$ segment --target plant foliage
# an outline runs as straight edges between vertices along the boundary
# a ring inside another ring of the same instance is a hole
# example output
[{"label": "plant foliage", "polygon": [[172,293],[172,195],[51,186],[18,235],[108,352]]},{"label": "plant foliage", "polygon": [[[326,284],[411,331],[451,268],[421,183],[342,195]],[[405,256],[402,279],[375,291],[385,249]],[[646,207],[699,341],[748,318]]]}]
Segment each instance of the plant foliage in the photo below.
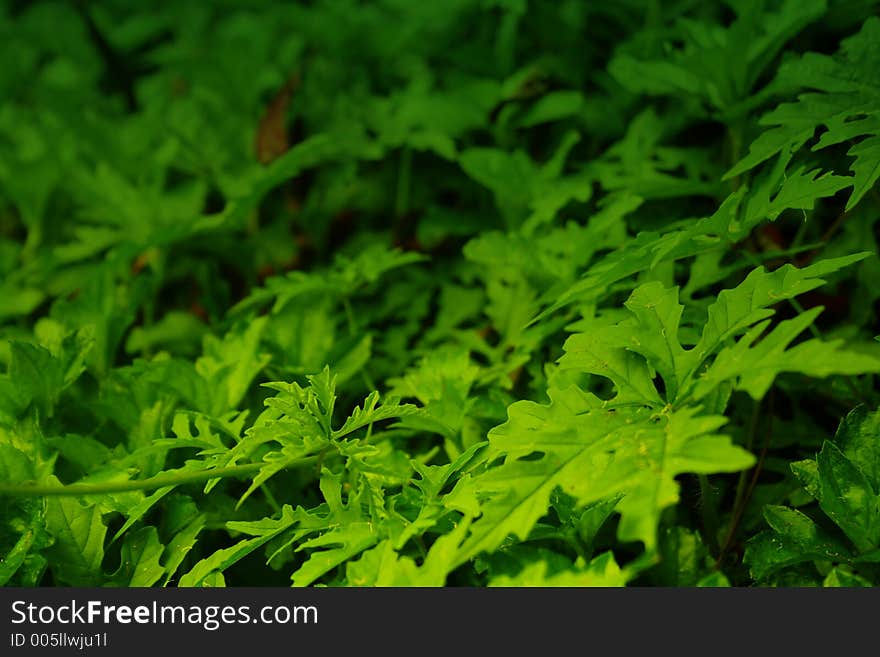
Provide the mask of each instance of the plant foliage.
[{"label": "plant foliage", "polygon": [[880,187],[880,5],[874,0],[625,1],[613,3],[497,1],[248,3],[45,2],[0,2],[0,37],[8,52],[0,71],[0,507],[0,585],[19,586],[871,586],[880,584]]}]

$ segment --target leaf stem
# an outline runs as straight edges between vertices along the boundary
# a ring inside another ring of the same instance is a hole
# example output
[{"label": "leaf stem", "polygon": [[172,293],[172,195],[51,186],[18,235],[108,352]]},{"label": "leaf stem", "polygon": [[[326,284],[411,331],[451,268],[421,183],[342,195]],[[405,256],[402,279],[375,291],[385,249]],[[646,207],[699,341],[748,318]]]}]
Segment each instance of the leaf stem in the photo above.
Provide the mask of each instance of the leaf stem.
[{"label": "leaf stem", "polygon": [[701,512],[703,527],[709,550],[714,554],[718,554],[718,534],[720,525],[715,502],[715,495],[713,491],[707,475],[703,474],[698,474],[698,480],[700,488],[701,508]]},{"label": "leaf stem", "polygon": [[[734,514],[723,545],[716,561],[716,569],[720,569],[724,558],[733,544],[740,526],[745,510],[750,502],[766,459],[772,439],[775,388],[771,388],[768,397],[768,405],[767,424],[764,435],[764,439],[757,463],[751,472],[751,476],[741,498],[738,508],[734,508]],[[761,406],[757,406],[756,413]]]},{"label": "leaf stem", "polygon": [[[717,563],[721,564],[732,544],[736,534],[743,510],[746,491],[749,479],[749,470],[745,470],[740,473],[737,484],[731,520],[717,556]],[[749,423],[746,441],[746,449],[752,453],[759,423],[762,400],[756,400],[754,404]]]},{"label": "leaf stem", "polygon": [[282,509],[281,505],[277,501],[275,497],[272,493],[268,486],[264,483],[259,486],[259,488],[264,495],[270,507],[276,513],[280,513]]},{"label": "leaf stem", "polygon": [[[267,464],[262,461],[240,465],[189,472],[160,474],[146,479],[110,482],[93,484],[87,483],[77,483],[65,485],[28,485],[0,483],[0,495],[19,496],[76,496],[99,495],[122,492],[154,490],[163,487],[204,482],[214,479],[240,476],[257,472]],[[309,464],[317,459],[317,456],[290,459],[285,468]]]}]

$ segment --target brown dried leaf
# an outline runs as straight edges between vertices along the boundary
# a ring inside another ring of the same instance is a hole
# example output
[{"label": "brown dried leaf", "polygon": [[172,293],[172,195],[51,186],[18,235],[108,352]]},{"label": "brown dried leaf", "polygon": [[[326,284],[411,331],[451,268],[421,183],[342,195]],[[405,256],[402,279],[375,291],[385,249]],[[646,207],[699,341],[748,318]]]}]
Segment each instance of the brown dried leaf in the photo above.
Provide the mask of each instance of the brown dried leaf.
[{"label": "brown dried leaf", "polygon": [[285,153],[290,147],[286,123],[287,112],[294,93],[300,82],[298,74],[294,74],[279,91],[267,108],[259,123],[255,141],[255,148],[258,161],[263,165],[267,165]]}]

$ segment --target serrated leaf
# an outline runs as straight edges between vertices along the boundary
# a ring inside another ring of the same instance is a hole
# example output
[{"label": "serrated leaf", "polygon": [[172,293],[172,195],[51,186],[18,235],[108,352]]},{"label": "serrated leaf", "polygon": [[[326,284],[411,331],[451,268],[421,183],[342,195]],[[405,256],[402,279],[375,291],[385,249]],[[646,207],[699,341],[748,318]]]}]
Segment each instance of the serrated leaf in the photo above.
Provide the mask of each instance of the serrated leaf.
[{"label": "serrated leaf", "polygon": [[773,572],[785,567],[818,559],[830,560],[836,562],[847,561],[850,557],[850,552],[844,544],[825,532],[804,514],[798,511],[784,507],[769,505],[764,508],[764,517],[773,530],[763,532],[749,540],[744,558],[754,578],[759,581],[764,579]]},{"label": "serrated leaf", "polygon": [[370,523],[364,522],[347,524],[344,528],[336,529],[304,542],[297,549],[322,548],[328,548],[313,551],[305,562],[291,577],[293,586],[307,586],[334,568],[338,566],[372,546],[377,542],[377,536]]},{"label": "serrated leaf", "polygon": [[349,297],[357,291],[377,282],[387,273],[399,268],[424,261],[426,257],[418,253],[390,249],[380,244],[372,244],[352,258],[339,256],[332,266],[323,271],[308,273],[293,271],[284,276],[274,276],[267,279],[265,286],[254,290],[249,296],[234,306],[230,312],[234,314],[274,301],[271,313],[278,314],[290,303],[299,299],[323,295],[339,300]]},{"label": "serrated leaf", "polygon": [[211,578],[218,574],[222,575],[223,571],[252,553],[295,524],[297,520],[292,509],[289,505],[285,505],[279,519],[266,519],[260,522],[258,527],[254,522],[250,528],[253,538],[244,539],[228,548],[220,549],[196,563],[191,569],[180,578],[177,586],[184,587],[211,586]]},{"label": "serrated leaf", "polygon": [[573,388],[563,389],[550,388],[548,406],[523,401],[510,406],[508,422],[490,431],[490,446],[495,457],[503,454],[504,462],[472,480],[479,498],[484,498],[481,516],[473,525],[459,557],[460,563],[485,550],[495,550],[511,533],[523,541],[549,507],[550,496],[557,487],[583,505],[621,492],[625,495],[617,507],[622,517],[617,536],[621,541],[642,541],[650,553],[656,545],[656,529],[661,511],[678,500],[678,485],[673,478],[683,472],[733,472],[750,466],[754,459],[750,454],[730,444],[729,438],[714,433],[725,421],[718,417],[697,417],[693,409],[655,415],[646,409],[604,410],[602,402]]},{"label": "serrated leaf", "polygon": [[293,586],[307,586],[336,567],[344,563],[380,541],[381,536],[380,531],[369,518],[364,517],[362,500],[368,490],[363,486],[354,493],[350,492],[347,501],[343,502],[343,491],[342,478],[325,471],[320,482],[320,487],[326,501],[328,512],[322,517],[313,518],[327,530],[317,536],[301,543],[296,549],[301,550],[313,548],[304,563],[291,576]]},{"label": "serrated leaf", "polygon": [[374,423],[389,419],[406,417],[418,413],[418,408],[410,404],[400,404],[394,399],[389,400],[379,406],[380,395],[377,391],[371,392],[361,406],[356,406],[341,428],[332,432],[332,437],[336,439],[350,434],[359,429]]},{"label": "serrated leaf", "polygon": [[781,322],[766,336],[760,337],[767,327],[767,322],[759,323],[737,342],[735,346],[722,350],[703,376],[698,381],[694,391],[695,398],[700,399],[723,381],[736,379],[735,388],[746,391],[754,399],[761,399],[769,389],[777,375],[783,372],[798,372],[818,378],[834,374],[858,374],[880,371],[880,359],[863,353],[842,349],[841,341],[826,342],[818,339],[809,340],[787,349],[789,344],[815,320],[821,309],[804,312],[794,319]]},{"label": "serrated leaf", "polygon": [[46,501],[45,520],[47,529],[54,538],[54,544],[45,552],[50,559],[51,569],[57,581],[70,586],[94,586],[102,581],[101,566],[104,556],[104,541],[107,529],[103,521],[100,506],[94,503],[84,503],[77,498],[65,497],[52,497]]},{"label": "serrated leaf", "polygon": [[787,154],[799,150],[821,125],[827,129],[813,150],[862,137],[861,141],[850,148],[848,155],[854,158],[850,168],[854,175],[849,179],[854,188],[846,207],[847,212],[855,207],[880,177],[880,125],[877,102],[880,97],[880,86],[873,73],[880,62],[876,44],[880,38],[880,20],[875,16],[865,21],[859,33],[844,40],[836,56],[808,53],[781,66],[774,84],[786,88],[815,90],[801,95],[795,103],[784,103],[762,117],[761,124],[773,126],[752,143],[749,153],[726,174],[726,178],[737,176],[779,153]]},{"label": "serrated leaf", "polygon": [[526,566],[521,572],[514,576],[499,576],[490,581],[490,586],[511,587],[621,587],[625,585],[628,578],[625,571],[618,566],[611,552],[606,552],[586,564],[582,561],[575,563],[573,569],[548,574],[548,564],[544,561],[536,561]]},{"label": "serrated leaf", "polygon": [[[681,346],[681,318],[684,307],[678,302],[678,288],[667,288],[658,282],[647,283],[635,289],[624,305],[633,317],[613,324],[580,323],[579,327],[588,329],[567,339],[560,364],[563,369],[575,369],[610,378],[618,391],[615,403],[657,406],[660,398],[652,381],[654,371],[662,377],[667,401],[674,404],[705,398],[729,381],[759,400],[779,373],[789,371],[820,377],[834,373],[847,374],[880,371],[880,359],[843,349],[841,341],[827,342],[812,340],[786,350],[787,346],[814,321],[821,309],[810,310],[793,319],[780,322],[769,335],[761,337],[769,325],[769,321],[758,322],[774,314],[768,306],[815,288],[824,282],[818,276],[863,259],[867,254],[856,255],[817,263],[801,270],[788,265],[769,273],[762,268],[754,269],[738,287],[721,292],[707,312],[707,319],[696,345],[689,350]],[[749,329],[733,346],[725,347],[725,343],[745,329]]]}]

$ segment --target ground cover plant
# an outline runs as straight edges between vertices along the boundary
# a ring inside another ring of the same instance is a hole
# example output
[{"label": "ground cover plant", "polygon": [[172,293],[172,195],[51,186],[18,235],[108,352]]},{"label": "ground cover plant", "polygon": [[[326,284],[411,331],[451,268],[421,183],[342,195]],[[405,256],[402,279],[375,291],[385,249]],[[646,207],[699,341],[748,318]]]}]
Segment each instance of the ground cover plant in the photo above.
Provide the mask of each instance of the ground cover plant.
[{"label": "ground cover plant", "polygon": [[568,586],[868,586],[880,584],[880,227],[880,3],[870,0],[621,0],[617,2],[493,0],[138,3],[4,1],[0,7],[0,584],[10,586]]}]

